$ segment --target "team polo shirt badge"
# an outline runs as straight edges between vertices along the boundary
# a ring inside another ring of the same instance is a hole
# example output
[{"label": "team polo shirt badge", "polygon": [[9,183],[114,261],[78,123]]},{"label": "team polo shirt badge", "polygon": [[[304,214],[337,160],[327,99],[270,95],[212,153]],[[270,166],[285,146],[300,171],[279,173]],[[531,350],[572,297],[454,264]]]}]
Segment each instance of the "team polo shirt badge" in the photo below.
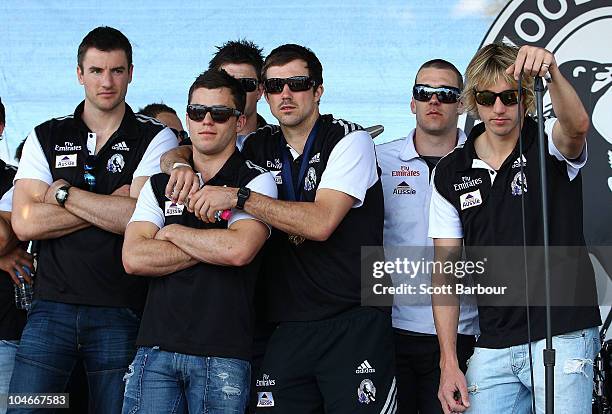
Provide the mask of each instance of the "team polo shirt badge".
[{"label": "team polo shirt badge", "polygon": [[370,379],[364,379],[360,384],[357,390],[358,397],[358,401],[363,404],[368,404],[377,400],[375,399],[376,393],[376,388],[373,383]]},{"label": "team polo shirt badge", "polygon": [[513,179],[511,183],[511,194],[514,196],[518,196],[523,194],[523,192],[527,193],[527,184],[525,174],[519,171],[520,172],[517,172]]},{"label": "team polo shirt badge", "polygon": [[60,155],[56,156],[56,160],[55,167],[58,168],[76,167],[77,165],[77,154],[67,154],[65,155]]},{"label": "team polo shirt badge", "polygon": [[307,191],[311,191],[315,188],[317,180],[317,176],[314,167],[310,167],[307,172],[304,184],[304,190]]},{"label": "team polo shirt badge", "polygon": [[482,204],[482,198],[479,188],[477,190],[460,195],[460,201],[461,211]]},{"label": "team polo shirt badge", "polygon": [[107,171],[111,172],[112,173],[119,173],[123,170],[125,163],[123,156],[120,154],[115,154],[108,160],[107,165]]},{"label": "team polo shirt badge", "polygon": [[270,392],[258,392],[258,398],[257,407],[261,408],[266,407],[274,407],[274,401],[273,394]]},{"label": "team polo shirt badge", "polygon": [[177,216],[182,215],[184,209],[184,205],[180,205],[172,202],[173,201],[167,201],[165,202],[164,215],[167,216]]}]

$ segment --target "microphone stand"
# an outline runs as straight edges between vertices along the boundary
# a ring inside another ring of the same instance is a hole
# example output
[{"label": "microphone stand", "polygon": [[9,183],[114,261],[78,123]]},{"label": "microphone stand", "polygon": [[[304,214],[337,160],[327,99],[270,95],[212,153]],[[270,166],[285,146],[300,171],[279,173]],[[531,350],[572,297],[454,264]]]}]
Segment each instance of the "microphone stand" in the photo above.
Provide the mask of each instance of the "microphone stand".
[{"label": "microphone stand", "polygon": [[547,180],[544,129],[543,106],[543,99],[544,89],[543,82],[541,77],[535,77],[535,84],[536,104],[538,123],[538,136],[541,186],[543,230],[544,258],[545,281],[546,335],[546,347],[543,351],[543,358],[545,369],[545,414],[554,414],[554,382],[555,350],[552,343],[551,314],[549,246],[549,230]]}]

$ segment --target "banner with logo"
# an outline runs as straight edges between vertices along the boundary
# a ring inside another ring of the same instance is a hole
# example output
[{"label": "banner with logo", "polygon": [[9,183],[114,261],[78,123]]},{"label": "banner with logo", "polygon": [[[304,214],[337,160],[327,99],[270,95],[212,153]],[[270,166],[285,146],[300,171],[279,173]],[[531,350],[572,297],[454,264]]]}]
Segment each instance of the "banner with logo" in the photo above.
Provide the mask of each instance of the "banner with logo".
[{"label": "banner with logo", "polygon": [[[554,53],[561,72],[574,86],[591,118],[591,127],[587,138],[589,161],[582,171],[584,198],[584,228],[586,241],[592,254],[596,256],[608,274],[612,276],[612,257],[604,253],[605,246],[612,246],[612,45],[612,2],[608,0],[562,0],[554,1],[512,0],[499,14],[482,41],[481,47],[489,43],[501,41],[519,46],[529,44],[543,47]],[[555,116],[547,91],[544,100],[544,116]],[[473,119],[467,118],[465,131],[470,130],[474,123]]]}]

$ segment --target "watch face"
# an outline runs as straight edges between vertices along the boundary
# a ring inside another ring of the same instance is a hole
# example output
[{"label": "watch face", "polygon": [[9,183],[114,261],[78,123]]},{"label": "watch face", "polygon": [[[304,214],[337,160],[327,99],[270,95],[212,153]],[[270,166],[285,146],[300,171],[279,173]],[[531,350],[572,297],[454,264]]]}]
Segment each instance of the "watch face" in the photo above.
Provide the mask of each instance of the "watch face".
[{"label": "watch face", "polygon": [[58,202],[63,203],[67,197],[68,195],[68,191],[65,189],[61,188],[57,190],[56,194],[56,198]]}]

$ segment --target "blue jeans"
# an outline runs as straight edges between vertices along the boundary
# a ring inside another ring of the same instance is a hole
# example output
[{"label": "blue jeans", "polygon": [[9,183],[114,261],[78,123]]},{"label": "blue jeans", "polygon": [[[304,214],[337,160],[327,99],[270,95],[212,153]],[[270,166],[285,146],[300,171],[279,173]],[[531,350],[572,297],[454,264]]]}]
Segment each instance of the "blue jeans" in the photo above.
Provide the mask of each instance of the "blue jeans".
[{"label": "blue jeans", "polygon": [[9,385],[14,365],[15,357],[19,343],[19,341],[13,340],[0,340],[0,414],[5,414],[7,407],[7,397],[9,389]]},{"label": "blue jeans", "polygon": [[[123,385],[123,377],[135,353],[135,341],[140,320],[134,312],[126,308],[121,308],[75,305],[39,300],[35,300],[32,304],[16,356],[14,372],[10,385],[10,393],[33,393],[64,392],[78,357],[83,359],[89,386],[90,407],[97,413],[112,414],[121,412]],[[27,409],[28,413],[48,413],[48,409],[35,410]],[[27,410],[9,409],[9,413],[23,412]]]},{"label": "blue jeans", "polygon": [[142,413],[150,414],[154,413],[169,414],[187,413],[191,414],[208,413],[212,414],[233,413],[244,414],[249,394],[250,364],[247,360],[213,357],[204,357],[164,351],[156,347],[143,347],[138,349],[136,356],[125,377],[125,388],[123,414]]},{"label": "blue jeans", "polygon": [[[474,414],[500,413],[509,414],[526,414],[531,412],[531,385],[528,343],[508,348],[498,349],[475,348],[473,356],[468,361],[467,381],[470,403],[467,413]],[[556,351],[556,358],[554,378],[554,406],[556,414],[568,414],[591,413],[591,403],[593,388],[593,362],[600,348],[598,328],[590,328],[553,337],[553,347]],[[545,412],[545,372],[542,353],[546,346],[544,339],[532,343],[533,367],[536,410],[538,414]]]}]

